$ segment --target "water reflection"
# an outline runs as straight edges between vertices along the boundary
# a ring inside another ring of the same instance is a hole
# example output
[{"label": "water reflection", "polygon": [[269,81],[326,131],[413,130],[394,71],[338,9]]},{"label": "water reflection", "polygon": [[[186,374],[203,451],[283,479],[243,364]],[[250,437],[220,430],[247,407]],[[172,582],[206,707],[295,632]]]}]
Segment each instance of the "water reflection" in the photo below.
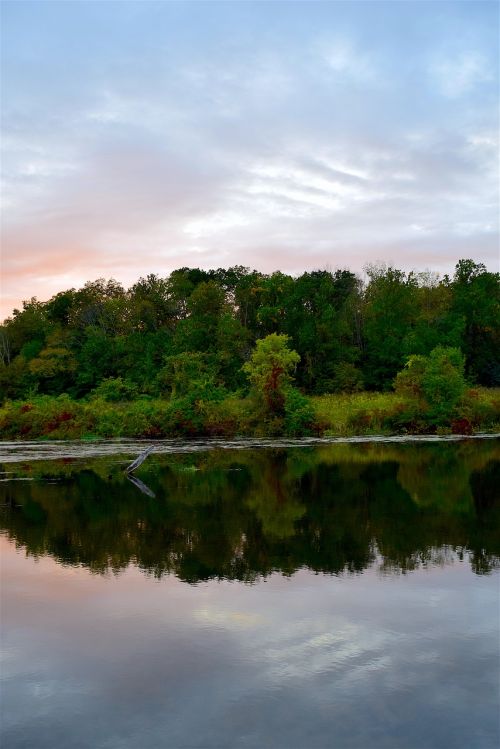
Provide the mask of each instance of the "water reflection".
[{"label": "water reflection", "polygon": [[154,498],[156,496],[152,490],[142,481],[137,477],[128,473],[127,477],[130,482],[144,494],[149,497]]},{"label": "water reflection", "polygon": [[5,463],[0,485],[1,529],[32,556],[50,555],[63,564],[85,566],[95,572],[120,571],[133,562],[157,579],[170,572],[191,583],[218,577],[251,582],[276,570],[288,576],[303,567],[322,573],[360,572],[377,561],[382,572],[389,574],[431,565],[442,565],[466,552],[473,570],[481,575],[500,565],[500,442],[496,440],[431,444],[342,444],[295,448],[218,450],[153,456],[129,479],[121,470],[128,460],[107,455],[100,458]]}]

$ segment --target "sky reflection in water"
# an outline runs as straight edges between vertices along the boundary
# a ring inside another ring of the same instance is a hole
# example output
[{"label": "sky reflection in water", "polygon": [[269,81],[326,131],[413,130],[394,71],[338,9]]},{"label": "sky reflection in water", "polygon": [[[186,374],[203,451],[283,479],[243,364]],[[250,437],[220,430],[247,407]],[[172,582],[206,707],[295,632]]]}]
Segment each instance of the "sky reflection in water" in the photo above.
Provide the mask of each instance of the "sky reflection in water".
[{"label": "sky reflection in water", "polygon": [[[400,452],[359,452],[360,447],[324,452],[246,453],[153,463],[139,475],[158,496],[148,498],[106,465],[51,467],[53,484],[48,485],[37,475],[34,481],[3,484],[2,538],[3,728],[5,747],[75,748],[244,747],[441,749],[453,745],[487,748],[498,745],[498,508],[494,490],[498,468],[498,444],[483,448],[449,445],[443,453],[429,447]],[[429,495],[418,469],[427,477],[448,465],[449,496]],[[276,525],[265,510],[273,498],[284,517]],[[315,569],[336,574],[315,574]]]}]

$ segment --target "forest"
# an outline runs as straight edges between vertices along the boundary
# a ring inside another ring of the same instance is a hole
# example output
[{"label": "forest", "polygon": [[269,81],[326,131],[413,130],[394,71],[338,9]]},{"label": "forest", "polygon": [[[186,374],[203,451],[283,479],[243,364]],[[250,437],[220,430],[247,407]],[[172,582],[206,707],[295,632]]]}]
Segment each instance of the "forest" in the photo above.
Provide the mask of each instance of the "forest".
[{"label": "forest", "polygon": [[59,293],[44,303],[32,297],[0,325],[0,430],[7,437],[178,436],[242,434],[290,435],[381,432],[425,432],[446,429],[467,433],[478,428],[491,428],[500,421],[500,275],[469,259],[459,260],[452,278],[428,272],[406,272],[384,265],[366,267],[366,281],[347,269],[308,271],[297,277],[278,272],[266,274],[240,266],[215,270],[180,268],[166,277],[150,274],[127,289],[116,281],[99,279]]}]

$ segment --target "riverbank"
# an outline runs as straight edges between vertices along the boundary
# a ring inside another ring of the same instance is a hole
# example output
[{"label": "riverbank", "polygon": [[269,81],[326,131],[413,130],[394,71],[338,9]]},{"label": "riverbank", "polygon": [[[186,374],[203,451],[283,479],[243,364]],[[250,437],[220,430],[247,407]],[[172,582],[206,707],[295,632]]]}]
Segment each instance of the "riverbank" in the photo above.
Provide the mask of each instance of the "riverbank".
[{"label": "riverbank", "polygon": [[427,403],[394,393],[368,392],[302,397],[296,411],[291,409],[281,417],[267,418],[250,397],[230,396],[220,400],[140,398],[131,401],[109,402],[101,398],[74,401],[68,396],[36,396],[28,400],[6,402],[0,409],[0,433],[4,439],[84,439],[129,437],[133,438],[267,436],[349,436],[353,435],[447,433],[472,434],[479,431],[498,431],[500,427],[500,389],[475,388],[467,391],[461,401],[447,417],[437,422],[430,418]]}]

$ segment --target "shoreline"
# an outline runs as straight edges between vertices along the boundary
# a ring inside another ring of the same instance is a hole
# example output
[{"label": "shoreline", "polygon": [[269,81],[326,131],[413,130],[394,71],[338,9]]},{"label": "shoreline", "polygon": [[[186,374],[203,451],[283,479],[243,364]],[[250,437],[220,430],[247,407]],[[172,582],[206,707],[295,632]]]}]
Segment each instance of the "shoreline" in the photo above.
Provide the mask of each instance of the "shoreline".
[{"label": "shoreline", "polygon": [[187,398],[169,399],[147,397],[124,401],[111,401],[100,398],[76,400],[67,395],[34,395],[28,399],[6,401],[0,408],[0,440],[24,441],[78,440],[85,442],[114,439],[130,439],[154,442],[161,440],[218,440],[348,439],[463,436],[500,432],[500,388],[471,388],[457,405],[438,419],[432,418],[432,410],[425,401],[392,392],[375,392],[339,393],[311,396],[300,395],[299,409],[282,415],[265,413],[253,398],[235,393],[217,400]]}]

